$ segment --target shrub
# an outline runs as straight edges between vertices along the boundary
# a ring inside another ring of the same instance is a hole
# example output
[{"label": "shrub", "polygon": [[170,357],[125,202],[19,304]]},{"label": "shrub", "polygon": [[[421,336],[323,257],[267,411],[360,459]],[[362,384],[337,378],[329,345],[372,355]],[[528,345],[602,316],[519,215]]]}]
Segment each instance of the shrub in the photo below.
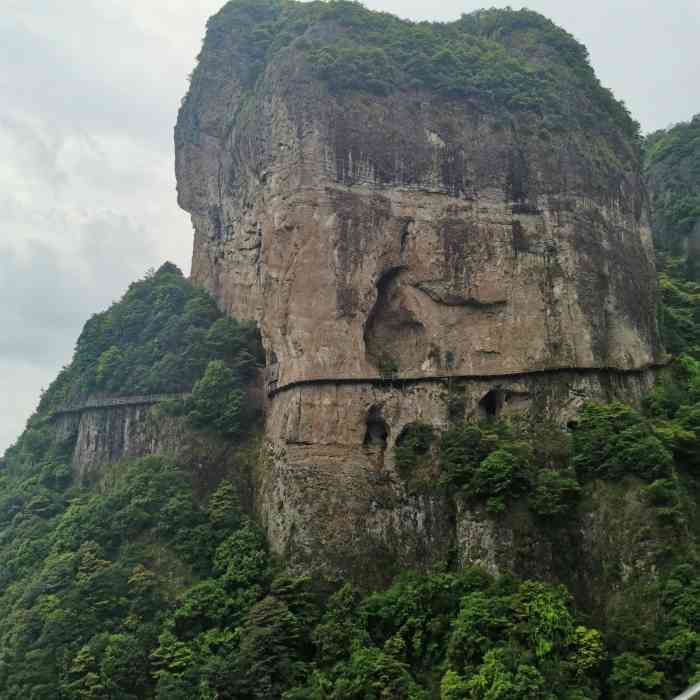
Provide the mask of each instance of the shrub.
[{"label": "shrub", "polygon": [[508,493],[512,493],[517,471],[522,467],[514,455],[503,449],[498,449],[492,453],[481,462],[475,471],[471,483],[471,489],[476,495],[485,497],[502,495]]},{"label": "shrub", "polygon": [[226,366],[222,361],[212,361],[208,365],[203,377],[195,384],[191,397],[187,400],[186,407],[188,419],[193,427],[207,429],[220,432],[229,437],[235,437],[241,434],[246,425],[246,409],[244,405],[244,393],[233,371]]},{"label": "shrub", "polygon": [[433,440],[433,428],[430,424],[419,422],[407,425],[397,440],[394,449],[394,458],[396,466],[402,471],[409,470],[417,466],[417,465],[422,458],[429,454]]},{"label": "shrub", "polygon": [[528,505],[531,511],[540,516],[551,517],[561,515],[568,511],[580,495],[581,487],[573,475],[567,475],[557,470],[551,469],[538,470],[535,478],[534,487],[528,497]]},{"label": "shrub", "polygon": [[609,682],[612,692],[611,697],[615,700],[662,700],[661,690],[664,679],[664,673],[655,670],[653,662],[647,658],[631,652],[627,652],[613,658],[613,667]]},{"label": "shrub", "polygon": [[478,426],[471,423],[454,427],[443,433],[440,440],[440,462],[441,480],[443,484],[462,488],[470,484],[478,465],[488,452],[487,448],[482,443],[482,433]]},{"label": "shrub", "polygon": [[618,478],[626,474],[633,474],[646,479],[654,479],[669,473],[673,464],[672,454],[653,433],[652,426],[635,409],[620,403],[604,404],[588,403],[580,411],[578,424],[573,436],[573,462],[579,474],[588,478]]}]

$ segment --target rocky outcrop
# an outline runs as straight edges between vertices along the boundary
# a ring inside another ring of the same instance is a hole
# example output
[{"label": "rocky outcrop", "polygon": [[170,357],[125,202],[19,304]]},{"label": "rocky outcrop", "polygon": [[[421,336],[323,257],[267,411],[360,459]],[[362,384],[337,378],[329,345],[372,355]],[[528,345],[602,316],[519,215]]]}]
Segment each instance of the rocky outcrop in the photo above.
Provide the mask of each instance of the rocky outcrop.
[{"label": "rocky outcrop", "polygon": [[257,452],[258,432],[253,430],[247,441],[234,443],[216,434],[193,430],[184,417],[167,415],[157,406],[136,403],[132,404],[88,408],[82,411],[64,412],[54,418],[55,435],[61,443],[73,445],[72,464],[75,480],[83,485],[98,482],[107,471],[107,467],[123,460],[151,455],[160,455],[172,459],[176,464],[186,467],[192,478],[194,491],[208,493],[224,477],[237,485],[241,504],[247,512],[254,512],[254,477],[252,468]]},{"label": "rocky outcrop", "polygon": [[[440,494],[411,494],[392,468],[391,447],[407,423],[420,419],[440,428],[455,419],[510,410],[544,411],[564,421],[585,397],[635,396],[651,381],[648,370],[660,359],[655,314],[655,273],[636,146],[623,134],[610,129],[548,128],[542,113],[498,113],[471,98],[447,98],[421,87],[376,94],[331,91],[310,66],[306,46],[341,38],[343,23],[325,21],[309,25],[302,37],[272,55],[254,86],[248,79],[242,28],[212,25],[175,129],[178,203],[191,214],[195,232],[192,279],[213,294],[227,313],[259,323],[273,379],[267,417],[267,453],[258,477],[257,506],[274,550],[301,564],[319,563],[340,572],[367,566],[376,551],[388,552],[383,562],[430,563],[446,558],[453,543],[463,541],[461,559],[475,559]],[[456,390],[463,400],[448,400]],[[378,381],[391,374],[394,383]]]},{"label": "rocky outcrop", "polygon": [[72,462],[77,481],[86,482],[98,477],[104,467],[125,458],[138,457],[151,454],[168,454],[180,457],[187,446],[187,440],[183,439],[186,428],[183,419],[154,415],[152,405],[125,405],[101,408],[89,408],[81,412],[61,414],[56,420],[59,437],[73,436],[75,440]]}]

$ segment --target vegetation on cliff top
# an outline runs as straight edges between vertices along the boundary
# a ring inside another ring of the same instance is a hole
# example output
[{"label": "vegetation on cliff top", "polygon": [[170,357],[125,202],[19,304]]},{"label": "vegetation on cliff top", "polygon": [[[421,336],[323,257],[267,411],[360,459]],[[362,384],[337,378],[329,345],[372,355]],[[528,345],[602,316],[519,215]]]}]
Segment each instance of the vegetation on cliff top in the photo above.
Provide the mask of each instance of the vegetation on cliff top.
[{"label": "vegetation on cliff top", "polygon": [[659,309],[659,323],[666,350],[675,355],[686,353],[700,360],[700,201],[700,115],[696,115],[690,122],[678,124],[667,130],[660,130],[648,136],[645,143],[645,168],[649,184],[652,218],[652,227],[657,253],[661,298]]},{"label": "vegetation on cliff top", "polygon": [[[167,263],[131,285],[122,299],[103,312],[94,315],[86,324],[78,339],[72,363],[63,369],[42,397],[36,414],[30,421],[30,427],[40,429],[52,412],[66,405],[80,404],[89,396],[102,396],[192,393],[191,399],[173,408],[174,412],[188,414],[195,428],[207,421],[209,429],[231,434],[240,429],[253,417],[243,399],[245,385],[254,378],[256,369],[263,361],[259,335],[255,324],[239,322],[220,313],[211,295],[192,286],[174,264]],[[215,411],[219,416],[218,421],[208,421]]]},{"label": "vegetation on cliff top", "polygon": [[618,130],[631,137],[638,137],[638,127],[623,104],[599,83],[588,60],[587,49],[566,32],[541,15],[528,10],[483,10],[468,14],[451,23],[410,22],[385,13],[370,11],[359,3],[346,0],[301,3],[288,0],[232,0],[209,20],[205,45],[193,77],[195,83],[208,52],[214,57],[223,46],[233,46],[238,58],[237,70],[244,85],[251,88],[269,63],[283,49],[294,43],[295,49],[305,53],[317,76],[335,92],[359,91],[384,95],[399,90],[426,89],[447,98],[470,99],[481,109],[515,113],[530,112],[542,115],[550,129],[570,128],[573,124],[587,130],[607,132]]},{"label": "vegetation on cliff top", "polygon": [[[687,254],[689,237],[700,237],[700,115],[696,115],[690,122],[678,124],[669,129],[655,132],[647,137],[645,145],[645,168],[649,180],[655,240],[659,251],[670,256],[683,257]],[[690,269],[691,276],[697,279],[698,269]],[[687,263],[694,267],[698,261],[688,258]]]}]

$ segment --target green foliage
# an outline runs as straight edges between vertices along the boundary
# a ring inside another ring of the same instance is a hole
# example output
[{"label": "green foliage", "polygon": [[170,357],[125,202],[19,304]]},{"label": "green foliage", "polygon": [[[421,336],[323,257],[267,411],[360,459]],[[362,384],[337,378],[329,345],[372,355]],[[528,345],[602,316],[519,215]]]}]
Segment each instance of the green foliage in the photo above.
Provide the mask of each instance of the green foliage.
[{"label": "green foliage", "polygon": [[[239,385],[251,379],[255,366],[261,362],[261,346],[255,326],[222,317],[213,300],[205,291],[193,287],[173,264],[166,263],[158,271],[131,285],[122,299],[88,321],[78,340],[72,364],[62,371],[42,397],[34,422],[64,404],[79,403],[92,394],[123,395],[187,393],[203,376],[210,363],[223,363]],[[228,417],[222,419],[224,433],[232,433],[231,426],[237,422],[234,406],[228,406]],[[210,376],[201,391],[206,393],[206,383],[212,381]],[[201,402],[195,409],[202,412]]]},{"label": "green foliage", "polygon": [[534,482],[534,487],[528,497],[528,503],[531,510],[539,516],[550,517],[562,515],[569,511],[572,504],[576,502],[581,490],[580,486],[574,475],[565,473],[552,469],[544,469],[537,472]]},{"label": "green foliage", "polygon": [[595,669],[601,665],[605,656],[600,632],[577,625],[571,610],[569,597],[564,589],[536,582],[501,581],[488,588],[471,592],[462,598],[459,613],[453,625],[448,647],[449,668],[442,681],[442,698],[533,698],[556,697],[569,697],[566,693],[579,692],[581,697],[595,697],[595,681],[591,682]]},{"label": "green foliage", "polygon": [[613,662],[613,668],[609,682],[614,700],[662,700],[663,696],[653,691],[660,691],[664,678],[663,673],[655,670],[653,663],[648,659],[627,651],[615,658]]},{"label": "green foliage", "polygon": [[421,422],[417,422],[408,425],[402,432],[396,442],[394,450],[394,457],[395,463],[399,470],[406,471],[410,470],[416,467],[421,459],[426,457],[430,452],[434,437],[434,431],[432,425]]},{"label": "green foliage", "polygon": [[621,403],[604,404],[589,403],[580,410],[578,424],[573,436],[573,462],[579,474],[586,478],[618,478],[626,474],[632,474],[650,480],[668,475],[673,467],[673,455],[654,433],[651,424],[637,411]]},{"label": "green foliage", "polygon": [[700,359],[700,283],[689,278],[686,262],[684,257],[670,258],[661,256],[660,261],[659,285],[661,297],[658,311],[660,331],[667,350],[674,355],[688,354],[696,359]]},{"label": "green foliage", "polygon": [[700,123],[700,115],[696,115],[690,122],[678,124],[668,130],[656,132],[647,137],[645,145],[645,166],[652,202],[652,222],[655,241],[660,251],[670,256],[681,256],[683,265],[682,271],[692,279],[697,279],[696,242],[694,247],[688,247],[689,239],[698,233],[700,222]]},{"label": "green foliage", "polygon": [[504,511],[513,500],[526,496],[530,510],[538,516],[552,518],[565,514],[576,504],[581,489],[573,472],[566,468],[569,459],[567,439],[556,426],[548,426],[547,440],[543,441],[540,428],[523,422],[515,423],[501,420],[457,425],[441,435],[439,458],[442,484],[450,488],[458,488],[465,496],[485,501],[487,509],[494,514]]},{"label": "green foliage", "polygon": [[[572,36],[541,15],[528,10],[481,10],[450,23],[408,22],[391,15],[368,10],[359,3],[342,0],[303,3],[280,0],[231,0],[209,23],[202,61],[225,45],[233,46],[241,67],[241,81],[250,89],[269,63],[292,46],[305,54],[318,77],[335,93],[358,91],[384,95],[399,90],[428,89],[444,98],[473,99],[483,110],[538,113],[554,129],[574,122],[587,129],[602,131],[618,129],[635,138],[639,130],[625,107],[600,85],[589,63],[587,52]],[[198,80],[201,64],[193,74],[193,83]]]},{"label": "green foliage", "polygon": [[[0,696],[9,698],[42,697],[40,687],[60,688],[67,698],[106,697],[153,697],[156,679],[150,658],[156,647],[160,625],[184,626],[191,635],[197,624],[206,628],[214,615],[218,625],[224,610],[231,620],[242,619],[241,604],[247,610],[256,600],[254,592],[246,601],[237,593],[225,593],[226,576],[221,583],[220,609],[214,611],[215,594],[204,595],[197,585],[183,596],[181,606],[166,621],[165,612],[176,603],[177,589],[186,589],[195,578],[212,575],[216,568],[215,553],[225,545],[231,562],[265,558],[264,549],[251,553],[249,548],[264,546],[236,512],[223,484],[208,505],[195,502],[190,475],[164,458],[149,457],[115,466],[118,474],[101,493],[72,489],[71,499],[63,495],[64,482],[53,483],[45,490],[45,499],[56,505],[38,510],[22,495],[36,480],[20,472],[4,484],[3,497],[16,506],[7,513],[3,507],[4,537],[0,545],[0,569],[3,573],[0,610],[9,623],[0,635]],[[252,589],[253,569],[249,566],[245,585]],[[36,524],[31,529],[24,526],[28,515]]]},{"label": "green foliage", "polygon": [[678,124],[668,130],[656,132],[647,137],[645,145],[645,166],[652,206],[652,229],[657,249],[661,298],[659,306],[659,326],[666,349],[674,355],[687,354],[700,359],[700,268],[698,262],[700,247],[700,148],[700,115],[696,115],[690,122]]},{"label": "green foliage", "polygon": [[209,363],[202,378],[195,383],[191,396],[184,403],[184,411],[193,427],[215,431],[230,437],[238,437],[250,421],[251,416],[246,416],[246,405],[243,389],[233,370],[229,369],[223,361],[217,360]]}]

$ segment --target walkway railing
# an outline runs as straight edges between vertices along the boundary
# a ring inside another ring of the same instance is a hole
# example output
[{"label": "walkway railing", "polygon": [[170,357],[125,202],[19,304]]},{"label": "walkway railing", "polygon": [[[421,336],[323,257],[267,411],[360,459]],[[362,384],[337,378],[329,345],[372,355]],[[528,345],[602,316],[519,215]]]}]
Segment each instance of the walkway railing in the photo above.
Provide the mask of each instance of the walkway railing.
[{"label": "walkway railing", "polygon": [[139,406],[156,404],[166,400],[181,399],[187,398],[190,394],[185,393],[179,394],[163,394],[141,395],[90,399],[80,404],[65,405],[58,408],[52,415],[56,416],[73,413],[80,413],[86,410],[118,407],[125,406]]},{"label": "walkway railing", "polygon": [[441,383],[456,381],[512,381],[535,376],[565,374],[569,373],[583,375],[606,373],[618,375],[639,375],[651,370],[663,369],[669,363],[665,361],[627,369],[601,366],[577,367],[557,367],[517,371],[501,373],[466,374],[454,373],[441,375],[435,374],[405,375],[399,373],[366,377],[320,377],[295,380],[279,385],[279,365],[274,365],[272,373],[269,367],[265,376],[267,396],[271,397],[291,389],[312,385],[346,385],[367,384],[397,386],[436,382]]},{"label": "walkway railing", "polygon": [[700,698],[700,682],[690,688],[680,695],[672,700],[689,700],[693,699]]}]

